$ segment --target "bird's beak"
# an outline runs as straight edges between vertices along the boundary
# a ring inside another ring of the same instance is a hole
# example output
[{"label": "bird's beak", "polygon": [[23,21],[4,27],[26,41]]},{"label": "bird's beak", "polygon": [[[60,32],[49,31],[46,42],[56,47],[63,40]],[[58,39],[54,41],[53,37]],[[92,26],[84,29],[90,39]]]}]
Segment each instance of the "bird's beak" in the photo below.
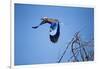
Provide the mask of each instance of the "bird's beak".
[{"label": "bird's beak", "polygon": [[42,17],[40,20],[44,20]]}]

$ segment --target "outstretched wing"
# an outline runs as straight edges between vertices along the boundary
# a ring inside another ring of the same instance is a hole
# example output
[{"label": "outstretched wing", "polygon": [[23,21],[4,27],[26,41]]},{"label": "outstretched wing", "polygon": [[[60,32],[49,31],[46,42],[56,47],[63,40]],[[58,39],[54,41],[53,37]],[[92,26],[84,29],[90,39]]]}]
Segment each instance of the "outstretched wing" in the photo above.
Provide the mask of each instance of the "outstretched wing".
[{"label": "outstretched wing", "polygon": [[58,22],[54,27],[53,29],[51,25],[50,30],[50,36],[49,34],[50,40],[54,43],[56,43],[57,42],[60,35],[60,27]]},{"label": "outstretched wing", "polygon": [[31,27],[35,29],[36,29],[41,25],[46,23],[45,19],[44,21],[43,21],[37,26]]},{"label": "outstretched wing", "polygon": [[39,27],[40,26],[34,26],[36,27],[31,27],[35,29]]}]

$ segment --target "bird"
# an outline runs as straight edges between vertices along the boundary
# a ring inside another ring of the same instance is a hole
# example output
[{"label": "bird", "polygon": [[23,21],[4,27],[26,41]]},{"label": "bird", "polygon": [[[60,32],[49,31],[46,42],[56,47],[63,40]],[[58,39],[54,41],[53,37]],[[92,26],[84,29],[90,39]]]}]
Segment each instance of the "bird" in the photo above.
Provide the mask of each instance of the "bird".
[{"label": "bird", "polygon": [[50,41],[54,43],[58,42],[58,41],[60,34],[60,27],[59,20],[57,19],[45,17],[42,17],[41,20],[42,20],[40,24],[36,26],[32,26],[33,29],[36,29],[40,26],[44,24],[50,24],[50,28],[49,33],[50,31],[49,35]]}]

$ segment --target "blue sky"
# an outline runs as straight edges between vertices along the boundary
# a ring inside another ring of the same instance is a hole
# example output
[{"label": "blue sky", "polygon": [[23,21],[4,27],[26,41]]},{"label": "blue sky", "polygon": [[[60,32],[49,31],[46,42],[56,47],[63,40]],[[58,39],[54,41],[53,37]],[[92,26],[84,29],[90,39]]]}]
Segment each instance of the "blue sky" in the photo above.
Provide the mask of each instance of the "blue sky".
[{"label": "blue sky", "polygon": [[[81,30],[80,34],[82,39],[88,41],[92,38],[90,37],[93,36],[94,30],[93,31],[94,27],[94,10],[93,8],[89,8],[73,7],[64,7],[56,6],[40,5],[22,4],[15,4],[15,38],[15,57],[14,62],[15,60],[15,65],[22,65],[33,64],[56,63],[61,55],[65,48],[65,44],[69,42],[73,36],[75,32]],[[36,29],[32,29],[32,26],[36,26],[36,25],[40,24],[41,20],[40,19],[45,16],[52,18],[55,18],[59,20],[61,22],[60,27],[60,34],[61,32],[59,39],[57,43],[52,43],[49,38],[49,33],[50,26],[49,24],[45,24]],[[66,61],[68,57],[69,58],[71,54],[66,54],[63,59],[63,61]],[[68,51],[67,53],[69,53]]]}]

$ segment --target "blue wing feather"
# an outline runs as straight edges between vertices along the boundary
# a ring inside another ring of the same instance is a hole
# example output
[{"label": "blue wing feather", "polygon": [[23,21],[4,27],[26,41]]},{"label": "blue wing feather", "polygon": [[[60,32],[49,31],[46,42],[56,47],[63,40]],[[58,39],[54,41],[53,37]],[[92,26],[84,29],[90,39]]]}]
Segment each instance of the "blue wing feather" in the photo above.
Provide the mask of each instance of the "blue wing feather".
[{"label": "blue wing feather", "polygon": [[[60,35],[60,28],[59,23],[56,23],[56,25],[50,26],[50,32],[54,32],[54,33],[55,34],[50,33],[50,40],[54,43],[56,43],[57,42]],[[53,31],[57,31],[55,32]]]}]

